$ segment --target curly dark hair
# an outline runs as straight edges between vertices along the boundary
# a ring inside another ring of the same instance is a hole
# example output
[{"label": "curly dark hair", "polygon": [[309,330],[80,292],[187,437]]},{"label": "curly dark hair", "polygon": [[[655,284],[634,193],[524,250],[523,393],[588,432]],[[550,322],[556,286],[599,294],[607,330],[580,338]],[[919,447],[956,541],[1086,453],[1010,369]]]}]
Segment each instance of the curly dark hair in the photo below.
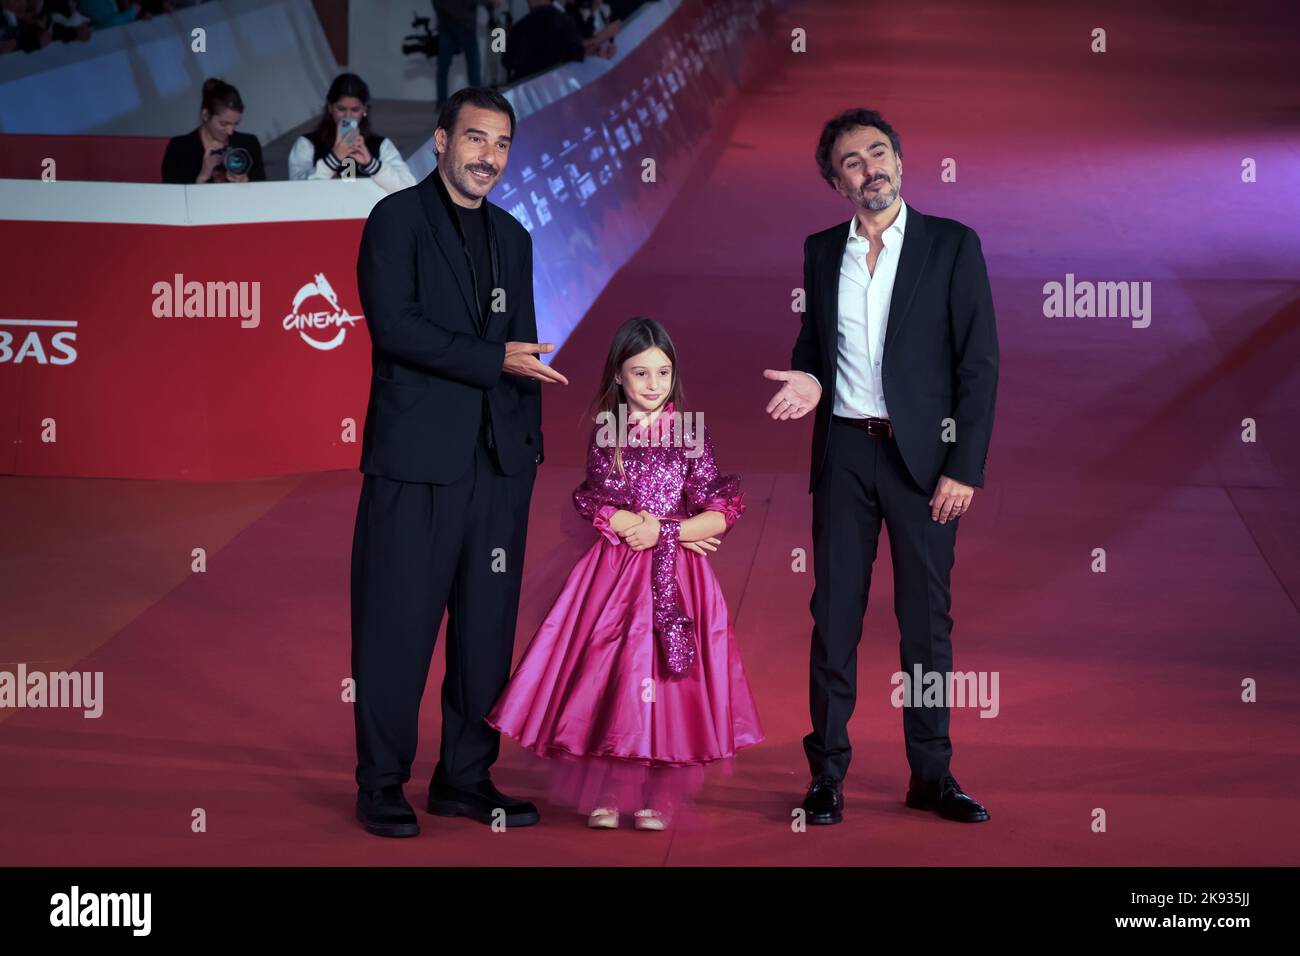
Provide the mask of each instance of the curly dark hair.
[{"label": "curly dark hair", "polygon": [[845,132],[860,127],[875,127],[888,136],[893,150],[897,157],[902,158],[901,143],[897,133],[891,125],[876,111],[863,108],[853,108],[844,111],[827,121],[823,128],[816,150],[815,157],[821,175],[831,188],[835,190],[835,179],[837,172],[831,161],[831,153],[838,137]]}]

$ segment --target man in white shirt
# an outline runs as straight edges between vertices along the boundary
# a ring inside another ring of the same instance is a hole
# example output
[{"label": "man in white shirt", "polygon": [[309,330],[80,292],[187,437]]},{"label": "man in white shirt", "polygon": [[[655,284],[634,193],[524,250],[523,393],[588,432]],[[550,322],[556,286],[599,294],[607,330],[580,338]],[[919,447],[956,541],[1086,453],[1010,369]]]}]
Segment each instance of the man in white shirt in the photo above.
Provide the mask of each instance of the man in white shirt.
[{"label": "man in white shirt", "polygon": [[[816,153],[822,177],[853,209],[853,219],[806,238],[804,261],[805,308],[789,371],[765,370],[765,377],[783,384],[765,408],[774,420],[795,420],[815,410],[810,486],[814,499],[814,621],[810,667],[810,732],[803,740],[813,779],[802,805],[809,823],[839,823],[843,812],[842,784],[852,755],[846,728],[856,702],[856,659],[881,523],[889,528],[902,662],[905,679],[939,680],[946,691],[952,668],[950,580],[957,527],[983,483],[996,399],[998,348],[991,292],[978,236],[966,225],[911,209],[901,200],[902,154],[897,132],[876,112],[854,108],[826,123]],[[918,688],[904,699],[904,735],[911,776],[905,805],[968,823],[989,820],[988,811],[962,791],[950,772],[949,701],[923,698]]]},{"label": "man in white shirt", "polygon": [[[861,226],[856,216],[851,220],[840,272],[841,279],[838,294],[838,370],[833,414],[855,418],[876,417],[887,420],[881,372],[886,325],[899,258],[905,237],[907,208],[900,196],[894,221],[877,236],[874,256],[871,238],[861,232]],[[875,262],[874,267],[868,265],[869,259]]]}]

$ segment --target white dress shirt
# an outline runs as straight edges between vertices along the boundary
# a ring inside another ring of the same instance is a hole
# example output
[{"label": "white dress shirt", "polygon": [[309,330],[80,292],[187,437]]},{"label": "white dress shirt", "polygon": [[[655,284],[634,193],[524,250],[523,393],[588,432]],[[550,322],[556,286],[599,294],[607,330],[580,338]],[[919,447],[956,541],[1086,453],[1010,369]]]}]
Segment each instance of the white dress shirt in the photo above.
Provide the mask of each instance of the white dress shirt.
[{"label": "white dress shirt", "polygon": [[838,285],[836,379],[832,413],[845,417],[858,418],[872,417],[888,418],[882,382],[882,367],[885,338],[895,279],[904,241],[907,211],[906,205],[900,198],[898,212],[893,223],[882,232],[883,247],[878,255],[873,275],[866,265],[871,241],[858,233],[859,223],[855,214],[849,225],[849,233],[840,267]]}]

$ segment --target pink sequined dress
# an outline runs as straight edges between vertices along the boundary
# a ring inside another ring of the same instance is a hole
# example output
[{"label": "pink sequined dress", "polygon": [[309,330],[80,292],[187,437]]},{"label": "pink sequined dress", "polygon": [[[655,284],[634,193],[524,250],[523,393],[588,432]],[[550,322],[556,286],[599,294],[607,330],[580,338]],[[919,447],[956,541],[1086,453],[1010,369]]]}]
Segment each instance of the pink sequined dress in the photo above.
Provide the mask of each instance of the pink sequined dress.
[{"label": "pink sequined dress", "polygon": [[[651,425],[632,426],[622,451],[623,475],[615,468],[614,447],[599,442],[600,428],[592,432],[585,480],[572,495],[576,509],[600,534],[578,561],[486,721],[548,761],[551,799],[585,814],[597,806],[614,806],[627,813],[649,807],[669,817],[688,807],[704,781],[703,768],[712,763],[728,769],[735,753],[764,739],[721,587],[707,558],[679,546],[677,521],[711,510],[723,513],[728,530],[745,509],[737,475],[719,475],[709,431],[691,427],[691,416],[675,416],[671,403]],[[609,526],[609,518],[619,509],[661,516],[659,543],[641,551],[631,549]]]}]

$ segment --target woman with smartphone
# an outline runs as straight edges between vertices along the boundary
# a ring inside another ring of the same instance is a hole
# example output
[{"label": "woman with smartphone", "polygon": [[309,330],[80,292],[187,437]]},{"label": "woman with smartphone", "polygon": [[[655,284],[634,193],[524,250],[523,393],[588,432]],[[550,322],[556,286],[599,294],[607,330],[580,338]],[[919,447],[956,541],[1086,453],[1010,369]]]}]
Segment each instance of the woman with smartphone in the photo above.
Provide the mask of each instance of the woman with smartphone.
[{"label": "woman with smartphone", "polygon": [[347,178],[370,178],[388,193],[415,185],[415,180],[392,141],[373,132],[369,121],[370,97],[367,85],[357,74],[345,73],[335,78],[329,89],[321,120],[314,131],[297,138],[289,156],[289,178],[293,180]]}]

